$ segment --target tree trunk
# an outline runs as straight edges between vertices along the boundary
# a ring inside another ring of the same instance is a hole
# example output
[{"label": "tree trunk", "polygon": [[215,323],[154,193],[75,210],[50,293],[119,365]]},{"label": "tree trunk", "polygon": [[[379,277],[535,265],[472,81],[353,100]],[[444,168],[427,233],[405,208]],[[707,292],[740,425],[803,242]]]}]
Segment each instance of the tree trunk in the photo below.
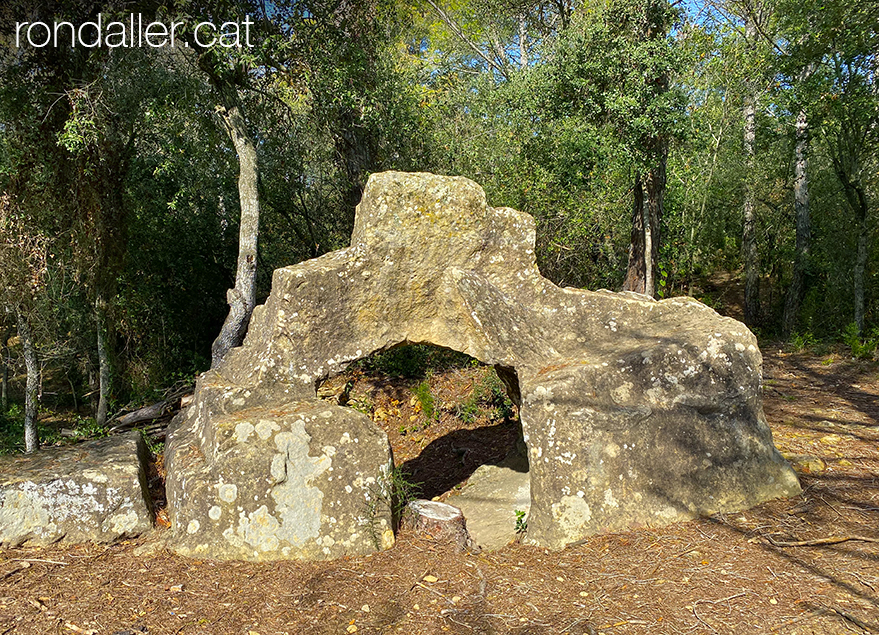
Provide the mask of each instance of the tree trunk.
[{"label": "tree trunk", "polygon": [[859,173],[859,165],[856,160],[845,167],[845,162],[836,157],[834,161],[834,168],[842,186],[845,197],[849,205],[854,212],[858,225],[858,236],[853,285],[854,297],[854,316],[859,335],[863,336],[865,324],[865,276],[866,266],[869,254],[868,247],[868,203],[866,191],[859,180],[852,180],[851,175]]},{"label": "tree trunk", "polygon": [[858,213],[859,233],[858,237],[856,261],[854,271],[854,315],[859,335],[863,337],[865,328],[865,272],[868,255],[868,230],[866,202],[861,197]]},{"label": "tree trunk", "polygon": [[25,408],[24,432],[25,450],[29,454],[39,449],[39,437],[37,427],[37,412],[38,392],[40,380],[40,373],[39,362],[30,326],[27,317],[22,310],[18,309],[16,313],[19,336],[21,340],[24,355],[26,370]]},{"label": "tree trunk", "polygon": [[783,321],[783,333],[786,338],[790,336],[796,324],[806,287],[806,278],[809,267],[809,258],[811,237],[810,226],[810,210],[807,173],[809,146],[809,137],[808,122],[805,110],[799,110],[796,126],[794,200],[796,220],[796,250],[792,281],[786,297]]},{"label": "tree trunk", "polygon": [[369,132],[359,124],[360,115],[354,110],[350,108],[346,108],[339,113],[335,123],[340,131],[335,136],[335,144],[337,155],[341,161],[348,183],[345,193],[345,211],[349,222],[353,225],[356,207],[359,203],[362,197],[366,174],[373,167],[375,154],[372,141],[369,136]]},{"label": "tree trunk", "polygon": [[216,109],[238,155],[239,167],[238,189],[241,211],[239,233],[239,247],[235,286],[227,291],[227,299],[230,309],[220,333],[212,345],[212,367],[218,366],[231,348],[238,346],[243,342],[256,301],[256,283],[260,206],[258,190],[258,166],[256,148],[250,137],[238,102],[237,89],[231,84],[216,84],[222,103]]},{"label": "tree trunk", "polygon": [[745,273],[744,314],[745,323],[749,326],[754,326],[758,321],[760,312],[759,283],[759,258],[756,239],[755,194],[753,182],[756,128],[755,124],[756,104],[756,96],[752,92],[746,96],[743,110],[744,120],[744,146],[746,162],[745,191],[743,209],[742,255]]},{"label": "tree trunk", "polygon": [[667,145],[662,141],[659,153],[657,165],[649,171],[645,186],[646,196],[645,205],[649,222],[649,232],[645,232],[645,252],[651,256],[646,262],[645,273],[645,287],[647,295],[654,296],[656,287],[661,233],[661,223],[663,215],[664,197],[666,187]]},{"label": "tree trunk", "polygon": [[10,353],[8,345],[8,341],[11,335],[11,329],[7,328],[3,330],[2,341],[0,344],[0,365],[2,372],[0,372],[0,395],[0,405],[3,413],[8,412],[8,394]]},{"label": "tree trunk", "polygon": [[653,297],[655,293],[655,283],[660,241],[660,231],[666,182],[667,144],[658,141],[659,149],[657,156],[657,165],[649,170],[645,177],[638,173],[635,177],[633,212],[633,220],[627,272],[623,290],[638,292]]},{"label": "tree trunk", "polygon": [[647,229],[644,225],[649,224],[649,217],[645,217],[644,200],[644,186],[640,172],[635,174],[632,222],[632,227],[628,257],[628,264],[626,277],[623,286],[623,291],[633,291],[639,293],[646,293],[646,252],[645,248]]},{"label": "tree trunk", "polygon": [[108,406],[111,378],[111,369],[107,344],[106,319],[102,299],[99,298],[96,304],[96,319],[97,347],[99,374],[99,395],[96,419],[97,426],[102,427],[106,425],[108,416]]},{"label": "tree trunk", "polygon": [[446,542],[454,544],[460,551],[480,551],[472,540],[466,527],[466,521],[460,509],[448,504],[434,501],[422,500],[415,500],[408,504],[403,520],[404,526],[423,536],[439,542]]}]

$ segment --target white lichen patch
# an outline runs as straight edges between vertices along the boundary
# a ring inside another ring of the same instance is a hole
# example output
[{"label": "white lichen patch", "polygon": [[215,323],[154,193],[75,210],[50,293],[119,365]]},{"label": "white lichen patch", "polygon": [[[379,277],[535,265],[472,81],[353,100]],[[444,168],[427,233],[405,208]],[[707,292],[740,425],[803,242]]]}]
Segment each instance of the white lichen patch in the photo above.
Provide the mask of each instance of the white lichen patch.
[{"label": "white lichen patch", "polygon": [[278,453],[272,457],[271,472],[277,485],[271,489],[270,497],[275,501],[273,513],[266,504],[252,512],[240,514],[238,526],[234,533],[224,532],[224,536],[233,544],[241,541],[263,552],[275,551],[283,544],[301,548],[310,540],[316,539],[320,534],[323,493],[313,483],[315,478],[327,471],[333,459],[325,453],[317,457],[309,456],[310,437],[305,430],[305,422],[300,419],[291,424],[291,430],[277,433],[274,438]]},{"label": "white lichen patch", "polygon": [[109,531],[115,534],[120,535],[131,533],[138,527],[140,518],[136,511],[132,509],[130,501],[127,506],[130,508],[127,511],[115,514],[103,522],[102,527],[103,532]]},{"label": "white lichen patch", "polygon": [[208,514],[209,518],[213,520],[219,520],[222,513],[222,509],[218,506],[214,505],[209,509]]},{"label": "white lichen patch", "polygon": [[108,478],[107,475],[96,470],[87,469],[82,471],[82,476],[87,479],[94,482],[104,484],[108,482]]},{"label": "white lichen patch", "polygon": [[682,515],[678,510],[671,506],[667,506],[654,512],[654,515],[666,522],[673,522],[673,521],[686,519],[687,515]]},{"label": "white lichen patch", "polygon": [[574,496],[563,496],[559,503],[552,504],[552,512],[553,518],[559,525],[563,533],[568,536],[580,536],[584,527],[592,520],[592,512],[589,505],[582,497]]},{"label": "white lichen patch", "polygon": [[281,428],[276,422],[268,420],[261,420],[255,425],[255,430],[260,439],[267,440],[273,432],[278,432]]},{"label": "white lichen patch", "polygon": [[238,489],[236,484],[229,483],[218,484],[218,495],[221,501],[228,503],[234,502],[238,496]]},{"label": "white lichen patch", "polygon": [[710,337],[705,351],[703,351],[703,355],[707,354],[710,358],[724,361],[730,364],[730,361],[727,355],[723,350],[725,343],[722,338],[722,334],[716,332],[714,336]]},{"label": "white lichen patch", "polygon": [[247,422],[241,422],[236,425],[233,437],[238,443],[242,443],[246,442],[255,429],[251,423]]},{"label": "white lichen patch", "polygon": [[630,403],[631,399],[631,393],[634,386],[631,382],[624,382],[611,391],[611,397],[615,403],[621,405]]},{"label": "white lichen patch", "polygon": [[253,511],[240,519],[237,534],[242,538],[244,542],[264,552],[277,550],[280,544],[276,534],[281,524],[268,510],[266,504]]},{"label": "white lichen patch", "polygon": [[83,495],[89,496],[93,496],[97,494],[99,490],[96,486],[91,483],[86,483],[82,485],[81,491]]},{"label": "white lichen patch", "polygon": [[[619,504],[613,494],[612,490],[608,489],[604,493],[604,506],[612,508],[618,508]],[[619,476],[622,477],[622,475]]]},{"label": "white lichen patch", "polygon": [[194,519],[188,523],[186,532],[191,535],[197,533],[200,528],[200,524],[198,520]]}]

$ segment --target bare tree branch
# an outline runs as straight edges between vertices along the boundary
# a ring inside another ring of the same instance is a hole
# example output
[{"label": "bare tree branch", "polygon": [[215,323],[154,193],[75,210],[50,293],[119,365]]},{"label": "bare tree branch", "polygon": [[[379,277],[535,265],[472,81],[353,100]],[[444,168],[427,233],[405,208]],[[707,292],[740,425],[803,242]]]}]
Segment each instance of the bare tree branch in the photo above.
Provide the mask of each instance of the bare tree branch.
[{"label": "bare tree branch", "polygon": [[472,40],[468,39],[459,25],[442,9],[432,0],[427,0],[428,4],[435,10],[440,17],[462,42],[463,42],[491,67],[506,79],[509,79],[506,69],[484,53]]}]

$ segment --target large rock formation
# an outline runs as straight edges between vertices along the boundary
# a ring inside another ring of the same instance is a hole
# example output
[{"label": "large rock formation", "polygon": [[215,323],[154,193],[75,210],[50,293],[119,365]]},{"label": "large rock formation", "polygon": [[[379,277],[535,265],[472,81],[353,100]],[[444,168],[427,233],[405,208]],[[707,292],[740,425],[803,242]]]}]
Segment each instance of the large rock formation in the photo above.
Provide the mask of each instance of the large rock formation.
[{"label": "large rock formation", "polygon": [[207,373],[198,382],[197,400],[185,415],[177,420],[166,444],[167,494],[174,535],[171,546],[182,554],[215,558],[258,560],[285,559],[319,559],[366,553],[393,545],[387,476],[393,464],[387,437],[364,413],[316,400],[268,399],[257,390],[227,384],[215,373]]},{"label": "large rock formation", "polygon": [[126,434],[61,448],[47,448],[33,454],[0,457],[0,544],[13,546],[23,544],[49,544],[62,540],[73,542],[108,542],[142,533],[152,528],[151,501],[146,482],[147,451],[139,432]]},{"label": "large rock formation", "polygon": [[[542,277],[535,264],[533,218],[509,208],[488,208],[483,190],[469,179],[392,172],[374,175],[366,186],[349,248],[275,271],[269,301],[255,310],[245,345],[230,352],[224,364],[200,378],[194,405],[179,418],[168,445],[168,493],[175,535],[181,550],[216,556],[254,558],[329,557],[376,548],[390,518],[364,518],[364,502],[372,496],[363,483],[381,482],[390,461],[385,437],[366,416],[316,401],[316,385],[356,360],[404,343],[428,343],[461,351],[497,368],[518,404],[530,465],[531,499],[528,540],[555,548],[592,533],[673,522],[715,512],[738,510],[800,490],[793,472],[774,447],[761,404],[761,357],[755,338],[745,326],[688,297],[658,301],[636,294],[561,289]],[[345,434],[359,442],[343,444]]]}]

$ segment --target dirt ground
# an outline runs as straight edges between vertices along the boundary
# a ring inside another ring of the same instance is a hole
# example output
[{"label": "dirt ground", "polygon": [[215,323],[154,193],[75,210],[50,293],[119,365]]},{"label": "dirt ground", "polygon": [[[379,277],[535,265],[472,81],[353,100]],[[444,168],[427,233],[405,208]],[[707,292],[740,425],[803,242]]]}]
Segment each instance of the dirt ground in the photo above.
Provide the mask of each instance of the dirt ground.
[{"label": "dirt ground", "polygon": [[[667,527],[597,536],[557,552],[515,544],[491,553],[467,554],[402,531],[394,548],[371,556],[316,563],[282,562],[260,564],[183,559],[164,550],[146,550],[163,532],[113,546],[68,545],[0,551],[0,633],[196,634],[206,633],[247,635],[377,633],[415,635],[441,633],[528,634],[749,633],[810,634],[879,633],[879,366],[873,362],[852,361],[840,355],[787,354],[775,346],[764,347],[765,407],[777,446],[793,460],[805,491],[797,498],[770,502],[742,513],[722,515]],[[449,370],[427,379],[434,402],[430,418],[413,390],[419,383],[355,377],[349,398],[387,429],[397,458],[412,478],[426,481],[424,495],[437,496],[465,478],[481,463],[498,461],[516,438],[517,426],[496,398],[482,368]],[[825,544],[790,544],[823,540]]]}]

